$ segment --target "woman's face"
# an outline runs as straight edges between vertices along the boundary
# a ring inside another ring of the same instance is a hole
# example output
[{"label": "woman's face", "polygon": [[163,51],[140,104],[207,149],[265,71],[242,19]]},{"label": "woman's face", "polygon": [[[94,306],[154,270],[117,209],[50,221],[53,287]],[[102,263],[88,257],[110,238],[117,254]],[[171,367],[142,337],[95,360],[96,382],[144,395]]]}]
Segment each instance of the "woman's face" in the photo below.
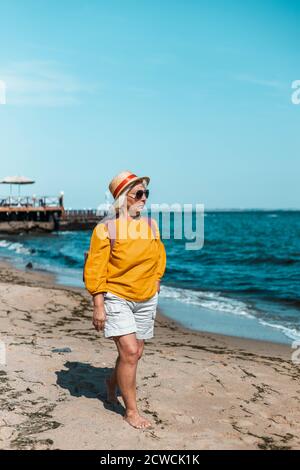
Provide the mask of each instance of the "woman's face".
[{"label": "woman's face", "polygon": [[138,200],[135,197],[136,192],[139,190],[145,191],[145,186],[141,183],[137,184],[131,188],[127,194],[127,208],[129,213],[132,214],[140,213],[143,209],[145,205],[146,201],[146,197],[144,193],[142,197],[142,198]]}]

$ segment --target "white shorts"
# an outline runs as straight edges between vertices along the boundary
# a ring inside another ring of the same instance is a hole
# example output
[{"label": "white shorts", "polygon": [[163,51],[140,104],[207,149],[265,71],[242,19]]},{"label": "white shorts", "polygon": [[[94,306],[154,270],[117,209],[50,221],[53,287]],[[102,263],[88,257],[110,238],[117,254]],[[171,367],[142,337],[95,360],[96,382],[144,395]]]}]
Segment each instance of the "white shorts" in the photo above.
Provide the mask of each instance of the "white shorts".
[{"label": "white shorts", "polygon": [[104,304],[106,315],[106,319],[104,327],[104,336],[107,338],[111,338],[132,333],[136,333],[136,338],[139,339],[144,340],[152,338],[154,334],[154,325],[158,300],[158,292],[152,297],[144,301],[133,301],[127,300],[107,291],[104,295]]}]

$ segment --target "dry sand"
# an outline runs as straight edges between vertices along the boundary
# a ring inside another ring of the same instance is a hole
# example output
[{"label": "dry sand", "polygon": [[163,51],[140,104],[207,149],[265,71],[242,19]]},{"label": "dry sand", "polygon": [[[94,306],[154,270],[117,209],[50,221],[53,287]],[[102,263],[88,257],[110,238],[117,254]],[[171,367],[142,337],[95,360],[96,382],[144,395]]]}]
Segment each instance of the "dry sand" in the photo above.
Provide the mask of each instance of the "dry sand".
[{"label": "dry sand", "polygon": [[[32,271],[22,272],[4,263],[0,263],[0,322],[1,340],[5,342],[7,351],[7,364],[0,367],[0,449],[9,449],[217,449],[300,449],[300,400],[299,367],[291,362],[292,349],[287,346],[190,331],[183,328],[158,314],[154,339],[146,343],[144,357],[139,361],[137,394],[140,411],[154,422],[153,430],[135,430],[122,419],[123,408],[112,408],[106,401],[104,379],[112,370],[116,356],[114,343],[93,329],[91,322],[91,299],[84,290],[57,286],[53,277]],[[53,348],[70,348],[70,352],[54,352]]]}]

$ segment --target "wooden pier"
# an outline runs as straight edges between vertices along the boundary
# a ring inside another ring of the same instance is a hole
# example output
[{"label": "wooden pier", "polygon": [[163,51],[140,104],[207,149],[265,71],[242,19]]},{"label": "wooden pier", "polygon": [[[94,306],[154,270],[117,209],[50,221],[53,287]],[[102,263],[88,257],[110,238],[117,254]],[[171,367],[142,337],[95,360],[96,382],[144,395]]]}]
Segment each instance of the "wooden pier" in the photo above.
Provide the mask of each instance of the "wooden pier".
[{"label": "wooden pier", "polygon": [[95,209],[82,209],[78,210],[64,210],[64,211],[59,221],[59,230],[63,231],[64,229],[69,231],[74,230],[92,230],[97,224],[105,215],[105,211],[98,211]]},{"label": "wooden pier", "polygon": [[[10,185],[10,196],[0,197],[0,233],[13,234],[23,232],[45,232],[79,230],[92,230],[96,225],[106,214],[105,210],[86,209],[74,210],[65,210],[63,197],[65,196],[62,191],[59,196],[20,196],[20,189],[22,185],[32,184],[36,181],[22,176],[5,177],[0,183]],[[18,185],[18,196],[12,196],[12,185]]]},{"label": "wooden pier", "polygon": [[22,197],[14,197],[10,196],[8,197],[0,198],[0,233],[7,233],[32,232],[49,232],[59,229],[59,221],[64,211],[62,196],[58,197],[49,197],[45,196],[41,197],[32,197],[28,196]]},{"label": "wooden pier", "polygon": [[69,231],[82,230],[92,230],[105,215],[104,211],[91,210],[65,210],[63,206],[61,198],[47,197],[43,197],[33,201],[29,196],[24,198],[0,198],[0,233],[4,233],[37,232]]}]

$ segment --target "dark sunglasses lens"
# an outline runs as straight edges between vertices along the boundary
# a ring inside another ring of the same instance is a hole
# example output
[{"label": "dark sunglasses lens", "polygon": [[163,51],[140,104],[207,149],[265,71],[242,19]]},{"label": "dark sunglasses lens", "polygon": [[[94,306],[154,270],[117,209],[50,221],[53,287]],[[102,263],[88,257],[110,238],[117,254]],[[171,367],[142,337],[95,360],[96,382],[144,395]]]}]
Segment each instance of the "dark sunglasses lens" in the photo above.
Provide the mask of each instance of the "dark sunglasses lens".
[{"label": "dark sunglasses lens", "polygon": [[141,199],[143,196],[144,193],[147,199],[149,195],[149,190],[144,190],[146,191],[140,190],[139,189],[136,193],[135,197],[137,198],[135,199]]},{"label": "dark sunglasses lens", "polygon": [[136,199],[141,199],[143,195],[143,191],[142,190],[138,190],[135,195]]}]

